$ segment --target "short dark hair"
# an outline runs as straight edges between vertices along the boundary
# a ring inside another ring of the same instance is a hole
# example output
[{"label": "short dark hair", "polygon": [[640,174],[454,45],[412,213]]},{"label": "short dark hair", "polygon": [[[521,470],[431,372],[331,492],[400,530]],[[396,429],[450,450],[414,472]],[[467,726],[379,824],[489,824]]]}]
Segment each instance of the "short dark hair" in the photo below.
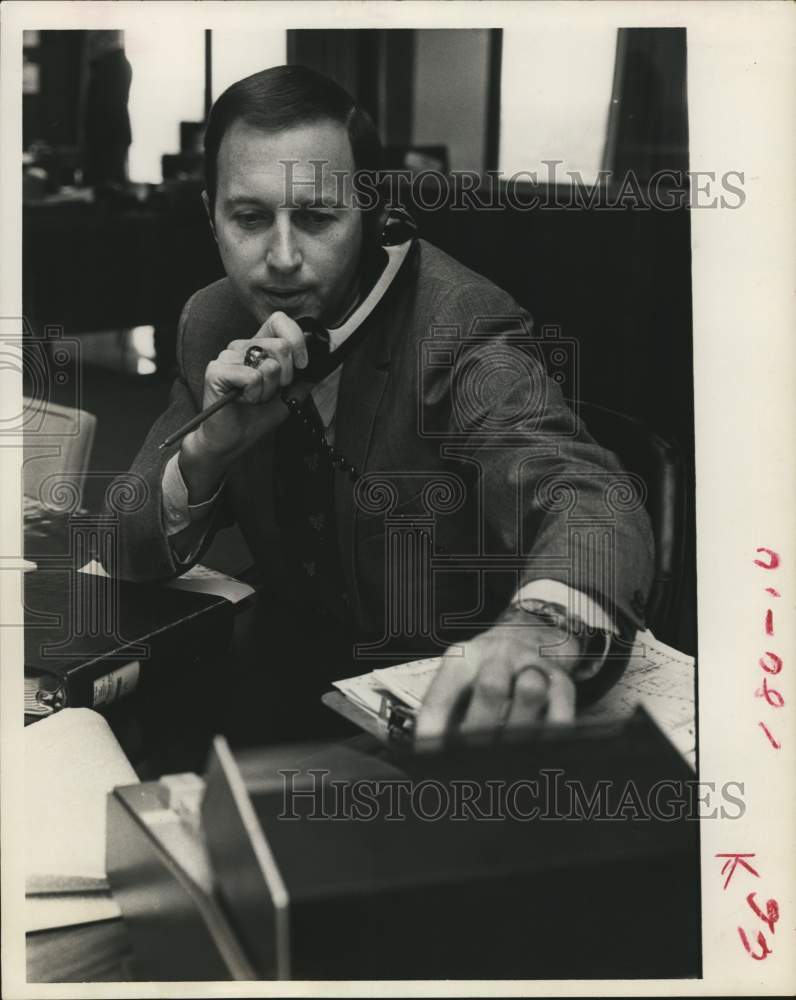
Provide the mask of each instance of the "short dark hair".
[{"label": "short dark hair", "polygon": [[338,122],[346,127],[351,145],[356,171],[379,171],[381,156],[381,144],[377,130],[369,114],[337,83],[312,69],[299,65],[284,65],[264,70],[236,82],[221,94],[211,109],[204,137],[205,179],[209,202],[214,205],[217,182],[217,158],[223,136],[235,122],[240,121],[265,131],[278,131],[327,119]]}]

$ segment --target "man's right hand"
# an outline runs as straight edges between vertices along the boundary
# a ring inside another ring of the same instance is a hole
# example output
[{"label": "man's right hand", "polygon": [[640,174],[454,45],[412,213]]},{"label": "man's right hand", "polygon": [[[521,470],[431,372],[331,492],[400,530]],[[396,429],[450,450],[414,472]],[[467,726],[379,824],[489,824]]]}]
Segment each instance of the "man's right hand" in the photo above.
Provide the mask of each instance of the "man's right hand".
[{"label": "man's right hand", "polygon": [[[233,341],[206,367],[202,408],[208,407],[232,388],[242,388],[243,392],[237,400],[223,407],[183,439],[180,455],[180,467],[188,488],[191,503],[199,503],[212,496],[231,463],[268,432],[283,422],[289,412],[279,394],[280,389],[300,379],[300,371],[307,365],[308,358],[304,334],[296,322],[284,313],[275,311],[252,339]],[[256,369],[244,364],[247,348],[257,345],[267,355]],[[296,393],[299,397],[310,389],[306,383]]]}]

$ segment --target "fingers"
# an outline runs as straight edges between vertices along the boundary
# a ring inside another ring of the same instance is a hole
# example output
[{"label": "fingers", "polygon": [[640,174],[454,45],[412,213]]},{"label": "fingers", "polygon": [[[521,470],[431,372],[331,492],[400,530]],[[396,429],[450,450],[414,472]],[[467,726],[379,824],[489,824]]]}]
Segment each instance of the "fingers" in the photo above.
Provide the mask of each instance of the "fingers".
[{"label": "fingers", "polygon": [[548,723],[574,723],[576,706],[576,688],[566,671],[558,668],[533,664],[524,668],[515,676],[511,707],[507,715],[505,724],[506,728],[527,728],[543,720]]},{"label": "fingers", "polygon": [[536,724],[548,707],[548,697],[552,686],[550,674],[538,667],[529,666],[519,672],[514,681],[513,694],[510,709],[506,717],[506,728],[528,727]]},{"label": "fingers", "polygon": [[556,669],[550,672],[550,688],[548,694],[546,721],[553,723],[571,723],[575,721],[576,705],[576,688],[574,683],[565,671]]},{"label": "fingers", "polygon": [[290,357],[292,365],[299,370],[305,368],[308,362],[308,356],[305,335],[297,323],[283,312],[274,312],[262,326],[253,339],[247,340],[234,340],[228,344],[228,350],[239,352],[242,356],[248,347],[255,343],[259,346],[264,347],[264,342],[280,341],[286,348],[286,352]]},{"label": "fingers", "polygon": [[494,732],[501,728],[511,705],[514,682],[512,668],[505,658],[491,658],[484,663],[474,680],[471,699],[461,726],[462,732]]},{"label": "fingers", "polygon": [[558,667],[514,660],[498,647],[491,654],[483,644],[464,645],[465,656],[445,655],[417,717],[415,733],[418,740],[422,740],[427,747],[440,744],[446,734],[458,729],[470,738],[476,735],[493,738],[503,729],[529,728],[540,723],[571,723],[575,720],[576,692],[575,685],[566,672]]},{"label": "fingers", "polygon": [[415,734],[417,739],[423,741],[429,746],[441,741],[447,731],[453,728],[462,710],[463,702],[469,694],[470,687],[476,672],[476,665],[466,657],[448,652],[443,657],[439,668],[425,697],[416,721]]},{"label": "fingers", "polygon": [[206,385],[211,387],[214,395],[218,396],[233,388],[239,388],[243,390],[239,401],[256,404],[270,400],[275,394],[281,383],[281,367],[275,359],[265,358],[256,370],[239,362],[232,362],[219,358],[208,365],[205,376]]},{"label": "fingers", "polygon": [[[219,354],[217,360],[229,364],[245,365],[246,353],[248,348],[255,345],[265,353],[267,359],[275,361],[279,367],[279,384],[284,387],[291,384],[294,378],[293,356],[290,346],[283,340],[273,338],[263,339],[255,339],[247,341],[233,341],[230,346]],[[233,345],[241,345],[234,348]],[[261,361],[260,366],[265,362]]]}]

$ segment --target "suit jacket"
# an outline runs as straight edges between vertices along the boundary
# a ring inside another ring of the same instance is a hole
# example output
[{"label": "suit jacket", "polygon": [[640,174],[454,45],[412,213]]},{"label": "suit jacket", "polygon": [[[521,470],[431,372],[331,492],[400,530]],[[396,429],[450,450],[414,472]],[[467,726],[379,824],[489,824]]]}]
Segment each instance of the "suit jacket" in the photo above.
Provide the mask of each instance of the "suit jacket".
[{"label": "suit jacket", "polygon": [[[653,544],[647,513],[615,456],[595,443],[565,401],[557,383],[545,373],[543,359],[557,346],[532,335],[530,317],[505,292],[423,240],[416,240],[393,284],[365,323],[363,340],[343,364],[335,422],[335,447],[362,473],[354,486],[345,475],[336,475],[335,504],[345,590],[360,626],[370,633],[431,630],[449,638],[484,626],[522,584],[535,579],[555,579],[590,594],[629,632],[644,624],[640,613],[652,580]],[[179,369],[167,409],[151,430],[130,471],[143,490],[142,499],[119,512],[121,574],[131,579],[165,579],[178,573],[162,521],[161,482],[164,464],[179,445],[159,453],[158,443],[201,408],[204,369],[231,340],[253,337],[258,327],[225,278],[195,293],[183,309],[176,346]],[[266,437],[232,466],[206,543],[220,524],[236,520],[259,566],[278,566],[273,525],[264,513],[272,507],[272,442]],[[556,363],[575,363],[559,354]]]}]

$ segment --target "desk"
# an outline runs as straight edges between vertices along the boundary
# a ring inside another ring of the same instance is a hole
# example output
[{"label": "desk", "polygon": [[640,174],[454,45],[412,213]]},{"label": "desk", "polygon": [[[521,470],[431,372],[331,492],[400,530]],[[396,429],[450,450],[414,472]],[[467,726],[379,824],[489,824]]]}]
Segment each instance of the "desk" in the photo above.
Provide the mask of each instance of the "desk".
[{"label": "desk", "polygon": [[[97,969],[103,978],[133,981],[136,975],[132,953],[132,942],[122,921],[114,921],[101,928],[84,928],[79,935],[71,937],[72,929],[62,932],[46,932],[29,936],[29,960],[31,974],[49,981],[77,981],[89,978]],[[660,676],[654,679],[655,663],[641,664],[633,675],[624,677],[606,699],[609,716],[612,708],[619,710],[624,702],[643,694],[649,696],[662,686],[666,689],[666,704],[670,703],[674,694],[686,700],[690,689],[693,710],[693,674],[688,674],[687,665],[671,659],[670,664],[661,659]],[[272,771],[306,765],[309,749],[303,747],[276,747],[239,755],[241,772],[247,783],[265,769]],[[344,755],[357,754],[365,764],[364,777],[374,758],[383,756],[384,748],[368,736],[361,735],[341,743],[329,743],[313,748],[311,756],[318,764],[329,768]],[[678,712],[667,717],[664,712],[664,731],[679,744],[687,757],[693,744],[693,729],[684,730]],[[202,861],[202,848],[198,841],[183,840],[183,847],[194,861],[193,868]],[[62,944],[64,939],[73,941],[73,953]],[[657,652],[662,656],[667,652],[664,647]],[[699,912],[695,902],[693,912]],[[141,951],[140,941],[135,951]]]}]

